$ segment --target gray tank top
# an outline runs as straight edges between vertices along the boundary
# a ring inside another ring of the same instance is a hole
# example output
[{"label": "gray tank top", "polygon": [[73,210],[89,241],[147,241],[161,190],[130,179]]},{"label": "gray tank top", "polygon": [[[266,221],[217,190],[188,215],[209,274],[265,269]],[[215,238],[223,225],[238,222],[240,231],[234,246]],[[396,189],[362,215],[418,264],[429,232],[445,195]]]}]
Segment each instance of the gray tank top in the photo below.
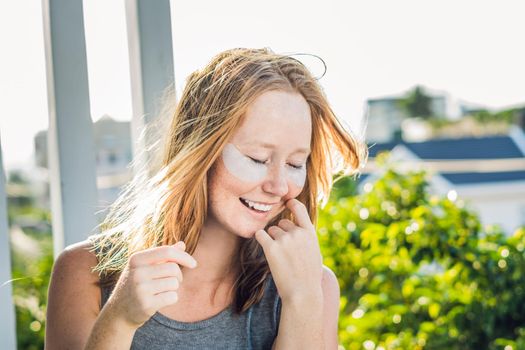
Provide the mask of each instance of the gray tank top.
[{"label": "gray tank top", "polygon": [[[211,317],[204,320],[193,322],[182,322],[171,319],[158,312],[154,315],[135,332],[131,348],[135,350],[142,349],[154,350],[169,349],[179,350],[194,349],[271,349],[278,330],[281,310],[281,302],[273,279],[269,273],[266,283],[265,291],[263,297],[259,303],[255,304],[239,316],[235,315],[230,307]],[[104,305],[112,293],[113,287],[101,289],[101,305]]]}]

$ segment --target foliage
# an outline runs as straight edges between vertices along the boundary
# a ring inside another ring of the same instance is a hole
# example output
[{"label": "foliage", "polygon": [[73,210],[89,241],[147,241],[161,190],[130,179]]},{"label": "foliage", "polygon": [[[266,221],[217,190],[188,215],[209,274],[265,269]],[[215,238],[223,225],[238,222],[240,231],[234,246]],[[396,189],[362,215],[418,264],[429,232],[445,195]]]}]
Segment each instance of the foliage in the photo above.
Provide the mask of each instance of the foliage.
[{"label": "foliage", "polygon": [[434,116],[433,113],[431,104],[433,99],[423,91],[425,90],[420,86],[416,86],[413,90],[408,93],[404,98],[398,101],[399,106],[405,111],[407,112],[408,116],[413,118],[420,117],[426,119],[428,119]]},{"label": "foliage", "polygon": [[8,181],[9,183],[22,184],[27,184],[28,182],[23,172],[19,170],[12,170],[8,172]]},{"label": "foliage", "polygon": [[472,112],[471,114],[474,118],[474,119],[480,123],[499,122],[503,122],[509,124],[517,124],[520,113],[525,113],[525,107],[515,108],[506,109],[499,111],[493,112],[483,109]]},{"label": "foliage", "polygon": [[[15,304],[17,344],[19,349],[44,349],[45,317],[47,301],[47,290],[53,263],[53,249],[51,232],[39,232],[25,229],[26,239],[32,240],[39,250],[36,254],[30,254],[26,251],[15,249],[11,250],[13,299]],[[28,207],[9,207],[9,216],[12,220],[23,215],[29,217],[37,217],[49,222],[49,213],[42,210]]]},{"label": "foliage", "polygon": [[338,276],[341,291],[339,340],[345,349],[525,349],[525,287],[522,282],[525,271],[525,229],[520,229],[508,238],[496,227],[490,227],[483,231],[477,216],[465,208],[460,199],[455,202],[429,194],[427,175],[423,172],[403,173],[388,165],[382,176],[372,184],[367,178],[363,194],[352,196],[333,196],[319,216],[319,238],[325,262]]}]

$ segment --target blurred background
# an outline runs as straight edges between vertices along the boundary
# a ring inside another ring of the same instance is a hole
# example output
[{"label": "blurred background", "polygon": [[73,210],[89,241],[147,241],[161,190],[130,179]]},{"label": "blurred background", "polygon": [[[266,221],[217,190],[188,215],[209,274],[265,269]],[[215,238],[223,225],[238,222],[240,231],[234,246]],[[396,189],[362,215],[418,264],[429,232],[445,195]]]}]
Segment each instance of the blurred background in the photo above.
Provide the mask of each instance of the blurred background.
[{"label": "blurred background", "polygon": [[[340,349],[525,349],[525,291],[522,283],[525,269],[525,57],[523,16],[525,3],[517,1],[295,1],[160,1],[88,0],[83,1],[0,1],[0,135],[4,180],[0,185],[0,306],[13,314],[0,324],[9,345],[21,349],[43,349],[47,286],[54,258],[64,247],[87,236],[135,172],[130,163],[141,147],[140,131],[160,110],[158,101],[164,88],[170,84],[179,96],[189,73],[204,66],[218,52],[235,47],[268,47],[281,54],[307,53],[320,56],[327,65],[326,73],[319,81],[344,126],[369,146],[370,158],[358,177],[341,178],[319,217],[318,230],[325,263],[337,274],[341,288],[339,335]],[[323,65],[315,57],[297,56],[317,76],[323,75]]]}]

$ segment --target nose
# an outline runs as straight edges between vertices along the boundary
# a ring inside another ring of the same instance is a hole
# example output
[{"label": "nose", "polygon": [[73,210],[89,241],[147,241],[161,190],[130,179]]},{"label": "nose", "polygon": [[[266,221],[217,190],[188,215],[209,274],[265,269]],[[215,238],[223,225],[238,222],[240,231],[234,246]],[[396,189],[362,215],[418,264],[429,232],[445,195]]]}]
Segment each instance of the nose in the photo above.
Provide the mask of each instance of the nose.
[{"label": "nose", "polygon": [[270,168],[267,176],[263,184],[263,190],[268,193],[272,194],[276,196],[283,197],[287,194],[289,189],[288,186],[286,174],[284,167],[278,165]]}]

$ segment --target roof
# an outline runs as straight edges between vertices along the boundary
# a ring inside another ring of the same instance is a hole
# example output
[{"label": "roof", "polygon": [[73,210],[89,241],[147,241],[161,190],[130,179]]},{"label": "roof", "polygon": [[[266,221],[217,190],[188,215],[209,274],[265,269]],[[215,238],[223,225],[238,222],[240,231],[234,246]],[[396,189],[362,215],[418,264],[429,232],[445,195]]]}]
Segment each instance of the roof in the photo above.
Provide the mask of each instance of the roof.
[{"label": "roof", "polygon": [[375,157],[379,152],[392,150],[396,146],[401,144],[407,148],[421,159],[433,159],[438,160],[449,159],[453,160],[464,159],[494,159],[517,158],[523,158],[524,155],[510,136],[489,136],[476,138],[442,139],[430,140],[422,142],[394,142],[379,144],[374,144],[369,146],[369,153],[370,157]]},{"label": "roof", "polygon": [[447,179],[450,182],[454,184],[460,184],[483,183],[503,182],[510,181],[525,181],[525,171],[509,171],[507,172],[486,172],[456,173],[442,173],[441,175]]},{"label": "roof", "polygon": [[[512,136],[487,136],[485,137],[473,137],[453,139],[438,139],[421,142],[395,142],[374,144],[369,146],[369,156],[372,158],[382,151],[389,151],[400,145],[405,147],[416,156],[422,160],[470,160],[523,159],[525,169],[525,155]],[[519,170],[492,172],[459,172],[449,173],[443,172],[439,174],[448,181],[456,185],[491,183],[513,181],[525,181],[525,170]],[[360,180],[362,181],[367,177],[363,176]]]}]

